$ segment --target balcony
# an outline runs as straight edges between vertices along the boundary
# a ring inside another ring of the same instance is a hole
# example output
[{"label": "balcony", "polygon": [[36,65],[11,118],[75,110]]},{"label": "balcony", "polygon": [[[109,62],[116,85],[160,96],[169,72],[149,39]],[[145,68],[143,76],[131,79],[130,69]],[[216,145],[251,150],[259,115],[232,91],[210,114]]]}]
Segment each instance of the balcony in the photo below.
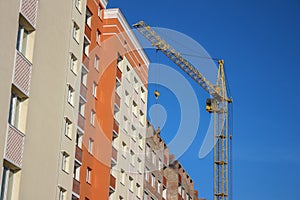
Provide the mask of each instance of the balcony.
[{"label": "balcony", "polygon": [[13,82],[15,86],[17,86],[25,95],[29,96],[30,86],[31,73],[32,69],[32,64],[23,54],[18,51],[16,51],[16,62],[14,72]]},{"label": "balcony", "polygon": [[167,186],[167,181],[166,177],[163,177],[163,185],[166,186]]},{"label": "balcony", "polygon": [[110,175],[110,187],[114,189],[115,191],[116,185],[116,178],[112,175]]},{"label": "balcony", "polygon": [[119,132],[119,125],[114,119],[113,130],[117,135]]},{"label": "balcony", "polygon": [[85,25],[85,34],[90,41],[91,41],[91,29],[86,23]]},{"label": "balcony", "polygon": [[38,3],[38,0],[21,0],[21,9],[20,11],[21,13],[35,29],[36,26],[37,16]]},{"label": "balcony", "polygon": [[115,147],[113,145],[112,148],[112,159],[115,161],[117,161],[117,151]]},{"label": "balcony", "polygon": [[75,179],[73,179],[73,187],[72,191],[78,195],[80,194],[80,182]]},{"label": "balcony", "polygon": [[82,149],[81,149],[77,146],[76,145],[75,157],[78,161],[82,162]]},{"label": "balcony", "polygon": [[83,130],[84,130],[85,118],[80,114],[78,114],[78,126]]},{"label": "balcony", "polygon": [[80,88],[80,94],[86,101],[87,89],[85,85],[81,83]]},{"label": "balcony", "polygon": [[13,164],[17,167],[21,169],[22,167],[23,152],[24,148],[25,137],[24,133],[23,133],[17,129],[13,126],[9,124],[7,137],[7,141],[5,153],[5,159]]},{"label": "balcony", "polygon": [[122,73],[120,69],[118,68],[117,67],[117,71],[116,75],[119,80],[122,81]]},{"label": "balcony", "polygon": [[121,100],[120,96],[116,93],[115,94],[115,104],[116,104],[118,108],[120,108],[120,104]]}]

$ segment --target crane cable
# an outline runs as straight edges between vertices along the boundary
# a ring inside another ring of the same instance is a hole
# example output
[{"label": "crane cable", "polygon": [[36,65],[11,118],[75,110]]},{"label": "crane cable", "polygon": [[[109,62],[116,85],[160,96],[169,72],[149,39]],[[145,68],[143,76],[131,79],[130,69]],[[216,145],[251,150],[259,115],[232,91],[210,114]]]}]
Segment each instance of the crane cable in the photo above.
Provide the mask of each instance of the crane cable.
[{"label": "crane cable", "polygon": [[[158,99],[160,95],[159,88],[159,68],[158,66],[157,74],[155,74],[156,76],[155,75],[156,88],[154,92],[155,98],[155,104],[158,104]],[[155,120],[156,124],[155,124],[158,130],[159,130],[160,127],[158,125],[158,111],[156,107],[155,112]],[[159,61],[158,60],[158,49],[156,49],[156,63],[157,65]]]}]

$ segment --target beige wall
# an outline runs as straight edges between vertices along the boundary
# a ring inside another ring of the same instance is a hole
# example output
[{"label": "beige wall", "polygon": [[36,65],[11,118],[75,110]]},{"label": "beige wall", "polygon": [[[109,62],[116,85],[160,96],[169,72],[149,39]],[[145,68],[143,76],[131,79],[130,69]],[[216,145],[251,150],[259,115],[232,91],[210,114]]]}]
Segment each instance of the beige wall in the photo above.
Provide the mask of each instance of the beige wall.
[{"label": "beige wall", "polygon": [[[0,105],[0,112],[1,110],[0,119],[0,160],[3,160],[7,129],[11,89],[12,78],[13,72],[16,42],[17,35],[18,21],[19,15],[17,11],[19,10],[19,0],[8,0],[10,1],[0,0],[0,22],[1,26],[0,39],[1,48],[0,49],[0,81],[1,79],[0,88],[0,98],[1,96]],[[2,180],[2,170],[1,167],[0,177]]]},{"label": "beige wall", "polygon": [[[29,102],[28,108],[26,132],[26,138],[24,150],[23,165],[20,187],[20,199],[28,200],[37,199],[50,200],[57,199],[59,190],[57,186],[61,186],[67,190],[67,199],[71,199],[72,189],[72,179],[74,161],[76,129],[78,108],[80,70],[75,75],[69,68],[69,58],[71,50],[78,57],[80,67],[83,33],[81,35],[79,44],[75,44],[72,35],[72,19],[77,20],[76,22],[81,28],[81,32],[83,31],[84,17],[84,12],[81,14],[75,10],[74,1],[69,0],[67,1],[53,0],[51,1],[39,1],[37,23],[33,54],[33,64]],[[70,156],[69,174],[61,170],[62,151],[66,151]],[[64,135],[64,117],[68,117],[73,123],[72,137],[69,138]],[[67,84],[71,84],[75,90],[74,107],[67,103]]]}]

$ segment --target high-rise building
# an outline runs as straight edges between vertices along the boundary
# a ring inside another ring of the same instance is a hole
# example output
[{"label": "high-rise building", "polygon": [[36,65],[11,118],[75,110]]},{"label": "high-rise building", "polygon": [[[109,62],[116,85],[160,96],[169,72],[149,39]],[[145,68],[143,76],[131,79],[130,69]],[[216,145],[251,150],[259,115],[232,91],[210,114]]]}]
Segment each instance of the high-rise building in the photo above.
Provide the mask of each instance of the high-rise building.
[{"label": "high-rise building", "polygon": [[0,80],[1,111],[0,120],[0,157],[2,166],[1,179],[1,199],[20,199],[24,200],[41,199],[71,199],[72,190],[73,166],[75,155],[75,142],[78,107],[81,59],[83,43],[84,15],[82,5],[74,1],[63,1],[11,0],[9,1],[0,1],[0,23],[6,29],[0,33],[1,46],[0,51]]},{"label": "high-rise building", "polygon": [[147,92],[148,71],[149,61],[132,31],[125,18],[119,9],[109,9],[104,11],[104,31],[107,38],[105,44],[109,48],[113,48],[116,60],[112,63],[117,72],[114,80],[116,86],[113,94],[115,99],[113,108],[114,110],[113,116],[115,125],[114,126],[112,141],[113,151],[113,157],[111,168],[111,177],[113,184],[111,184],[110,199],[141,199],[143,192],[143,177],[145,144],[147,105]]},{"label": "high-rise building", "polygon": [[74,172],[75,176],[73,186],[73,199],[133,199],[137,196],[142,199],[143,183],[144,151],[146,125],[148,68],[149,60],[139,44],[125,18],[119,9],[106,9],[106,2],[102,1],[96,3],[92,0],[87,0],[83,50],[83,63],[82,68],[77,137],[78,144],[76,148],[76,156]]},{"label": "high-rise building", "polygon": [[169,155],[169,149],[160,136],[147,121],[148,70],[149,60],[120,10],[116,9],[107,9],[108,0],[70,0],[66,1],[10,0],[0,2],[0,24],[6,29],[0,33],[0,83],[0,159],[2,166],[0,175],[1,185],[0,200],[33,200],[37,199],[50,200],[86,200],[109,199],[116,200],[125,199],[176,199],[180,194],[181,199],[198,199],[194,190],[192,181],[180,164]]}]

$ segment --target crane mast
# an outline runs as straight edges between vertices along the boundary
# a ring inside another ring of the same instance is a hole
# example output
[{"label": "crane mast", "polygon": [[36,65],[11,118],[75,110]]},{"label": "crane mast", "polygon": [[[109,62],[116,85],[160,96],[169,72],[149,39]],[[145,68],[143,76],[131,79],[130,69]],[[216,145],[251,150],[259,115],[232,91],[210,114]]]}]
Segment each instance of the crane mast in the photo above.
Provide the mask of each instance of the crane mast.
[{"label": "crane mast", "polygon": [[[229,163],[229,157],[228,144],[229,134],[228,132],[229,128],[228,104],[232,103],[232,99],[227,97],[227,92],[226,79],[224,71],[224,61],[219,59],[218,64],[219,66],[216,84],[210,83],[195,67],[170,45],[163,40],[152,28],[143,21],[140,21],[132,26],[135,28],[154,46],[169,58],[173,62],[178,66],[195,81],[206,91],[213,97],[206,100],[206,110],[213,115],[214,125],[214,174],[214,200],[229,200],[229,173],[228,169]],[[231,133],[230,138],[231,140]]]}]

